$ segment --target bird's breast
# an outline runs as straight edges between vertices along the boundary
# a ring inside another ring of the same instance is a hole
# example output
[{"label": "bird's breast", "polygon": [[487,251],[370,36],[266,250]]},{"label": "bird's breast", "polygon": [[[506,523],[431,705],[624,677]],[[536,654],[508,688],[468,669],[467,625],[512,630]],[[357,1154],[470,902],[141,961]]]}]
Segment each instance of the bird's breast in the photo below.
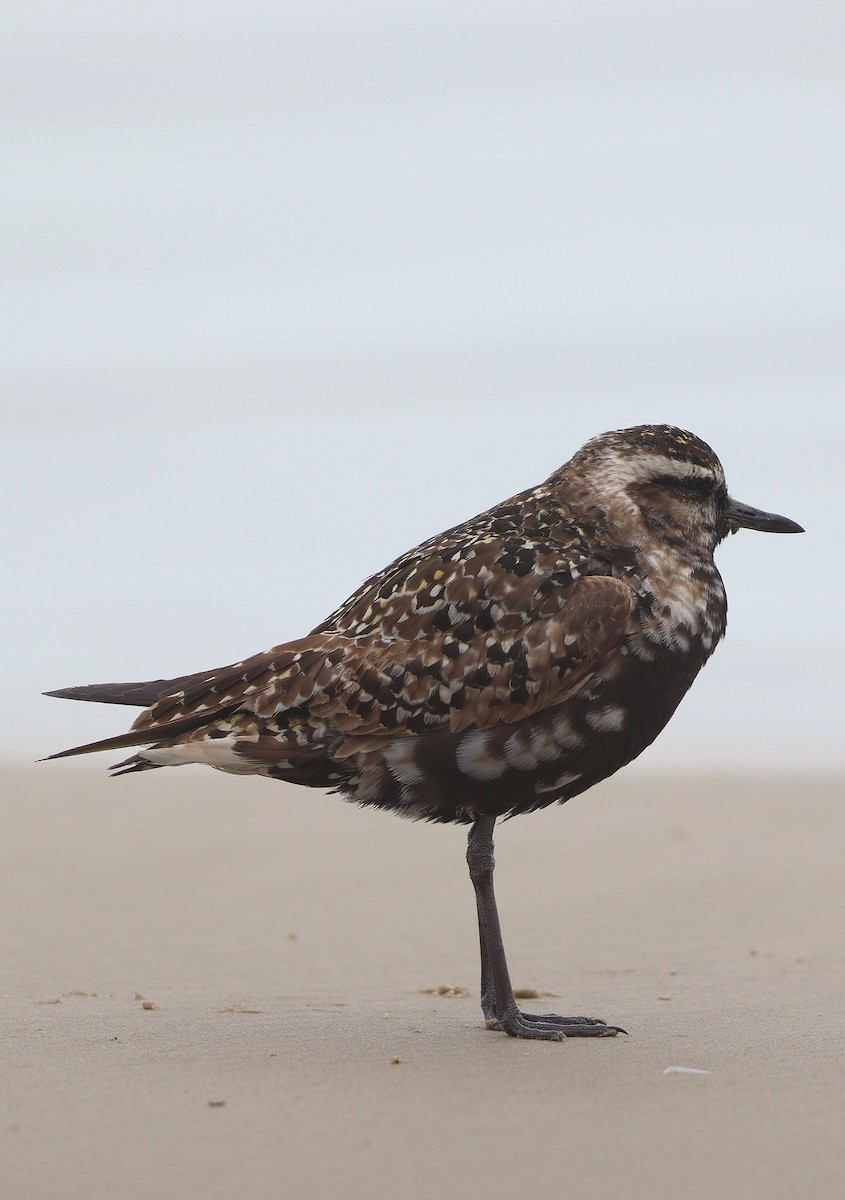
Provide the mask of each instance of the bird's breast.
[{"label": "bird's breast", "polygon": [[629,640],[631,650],[647,662],[661,646],[676,654],[709,657],[725,632],[727,608],[724,584],[713,560],[685,559],[667,548],[655,548],[644,556],[645,568],[635,586],[637,599],[636,620],[632,624]]}]

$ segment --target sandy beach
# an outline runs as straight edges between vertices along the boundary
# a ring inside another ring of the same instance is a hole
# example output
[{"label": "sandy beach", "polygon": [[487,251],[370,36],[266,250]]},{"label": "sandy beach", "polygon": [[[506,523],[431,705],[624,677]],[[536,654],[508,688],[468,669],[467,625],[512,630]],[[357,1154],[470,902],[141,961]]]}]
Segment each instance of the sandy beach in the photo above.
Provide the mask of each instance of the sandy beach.
[{"label": "sandy beach", "polygon": [[97,773],[46,765],[2,774],[3,1040],[0,1173],[6,1198],[319,1198],[550,1197],[660,1199],[837,1197],[845,1194],[845,957],[843,950],[845,808],[841,783],[795,779],[613,780],[567,806],[507,823],[497,835],[499,902],[515,985],[542,993],[529,1007],[600,1015],[627,1028],[628,1038],[525,1043],[485,1030],[478,1005],[476,930],[461,828],[412,825],[317,793],[190,768],[113,781]]}]

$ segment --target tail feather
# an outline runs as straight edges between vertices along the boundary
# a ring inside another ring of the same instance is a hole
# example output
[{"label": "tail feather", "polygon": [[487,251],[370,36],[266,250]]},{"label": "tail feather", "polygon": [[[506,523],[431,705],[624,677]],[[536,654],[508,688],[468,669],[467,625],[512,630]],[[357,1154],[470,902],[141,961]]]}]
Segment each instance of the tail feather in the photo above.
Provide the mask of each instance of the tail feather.
[{"label": "tail feather", "polygon": [[[214,669],[174,678],[141,682],[90,684],[54,690],[43,694],[56,698],[134,706],[156,710],[138,718],[135,725],[145,718],[142,728],[133,727],[123,734],[75,747],[47,756],[46,761],[96,752],[157,744],[192,731],[219,718],[228,716],[240,706],[240,699],[221,704],[221,697],[216,695],[198,711],[184,712],[185,704],[204,697],[218,680],[228,681],[233,671],[237,673],[245,664],[235,667]],[[129,760],[116,764],[118,774],[149,769],[158,764],[147,763],[141,755],[133,755]],[[167,721],[167,714],[181,707],[181,714]]]},{"label": "tail feather", "polygon": [[106,750],[119,749],[158,743],[191,731],[216,719],[230,715],[239,707],[239,701],[217,709],[191,713],[170,722],[163,722],[137,729],[132,729],[126,733],[52,754],[42,761],[47,761]]},{"label": "tail feather", "polygon": [[136,772],[156,769],[160,769],[165,765],[160,763],[153,763],[143,758],[142,754],[135,754],[129,758],[118,763],[112,765],[108,767],[112,778]]},{"label": "tail feather", "polygon": [[206,671],[180,677],[142,682],[93,684],[70,687],[44,692],[45,696],[83,701],[127,705],[145,708],[151,706],[163,697],[206,680],[214,675],[214,671]]}]

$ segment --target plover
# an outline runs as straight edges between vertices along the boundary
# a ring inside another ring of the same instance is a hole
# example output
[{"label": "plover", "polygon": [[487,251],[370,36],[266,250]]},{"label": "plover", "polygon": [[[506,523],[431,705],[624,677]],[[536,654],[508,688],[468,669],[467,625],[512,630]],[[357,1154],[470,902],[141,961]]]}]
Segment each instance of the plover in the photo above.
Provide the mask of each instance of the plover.
[{"label": "plover", "polygon": [[590,441],[543,483],[419,545],[373,576],[309,635],[232,665],[170,680],[71,687],[47,694],[64,698],[147,707],[126,733],[51,756],[140,747],[114,769],[118,774],[197,762],[234,774],[259,774],[308,786],[332,789],[348,799],[415,819],[469,824],[467,860],[476,895],[481,951],[481,1006],[488,1025],[513,1036],[557,1040],[570,1036],[612,1036],[621,1030],[599,1019],[520,1012],[511,987],[493,889],[493,831],[496,820],[564,802],[611,775],[642,752],[660,732],[726,631],[726,595],[712,555],[719,542],[740,528],[779,533],[803,532],[794,521],[735,502],[728,494],[721,464],[709,445],[691,433],[667,425],[646,425],[604,434]]}]

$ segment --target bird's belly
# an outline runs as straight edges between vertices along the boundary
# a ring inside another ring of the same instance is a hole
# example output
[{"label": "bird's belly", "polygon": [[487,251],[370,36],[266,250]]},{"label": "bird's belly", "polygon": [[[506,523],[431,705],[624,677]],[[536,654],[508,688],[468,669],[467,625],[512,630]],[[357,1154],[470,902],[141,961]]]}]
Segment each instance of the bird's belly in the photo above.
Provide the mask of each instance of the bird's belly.
[{"label": "bird's belly", "polygon": [[657,651],[650,663],[624,653],[593,678],[590,685],[569,700],[516,723],[454,733],[446,729],[418,737],[403,736],[358,754],[355,773],[340,784],[340,790],[358,802],[388,809],[413,819],[468,822],[478,813],[510,815],[534,810],[579,794],[637,757],[656,737],[668,722],[704,661],[704,656]]}]

